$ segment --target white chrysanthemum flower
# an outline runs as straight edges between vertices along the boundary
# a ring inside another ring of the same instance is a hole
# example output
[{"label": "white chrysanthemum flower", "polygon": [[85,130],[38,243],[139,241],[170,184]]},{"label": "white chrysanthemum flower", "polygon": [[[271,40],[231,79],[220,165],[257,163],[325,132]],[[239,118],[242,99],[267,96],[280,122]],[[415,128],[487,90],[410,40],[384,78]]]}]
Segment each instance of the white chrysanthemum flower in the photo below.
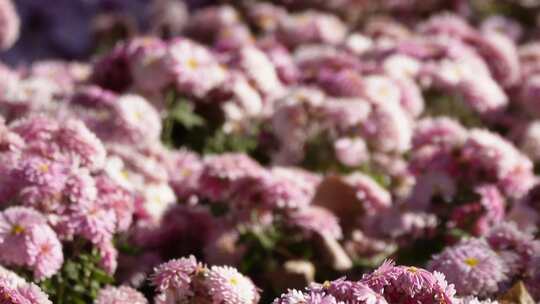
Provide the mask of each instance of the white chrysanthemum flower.
[{"label": "white chrysanthemum flower", "polygon": [[145,211],[155,220],[159,220],[161,218],[171,204],[172,205],[176,200],[176,197],[173,191],[168,184],[164,183],[160,183],[158,184],[150,184],[145,187],[143,193],[145,199],[144,206]]},{"label": "white chrysanthemum flower", "polygon": [[256,288],[250,279],[246,277],[236,270],[235,268],[227,266],[212,266],[208,272],[207,283],[208,289],[214,303],[217,304],[221,303],[238,304],[251,304],[257,302],[258,296]]}]

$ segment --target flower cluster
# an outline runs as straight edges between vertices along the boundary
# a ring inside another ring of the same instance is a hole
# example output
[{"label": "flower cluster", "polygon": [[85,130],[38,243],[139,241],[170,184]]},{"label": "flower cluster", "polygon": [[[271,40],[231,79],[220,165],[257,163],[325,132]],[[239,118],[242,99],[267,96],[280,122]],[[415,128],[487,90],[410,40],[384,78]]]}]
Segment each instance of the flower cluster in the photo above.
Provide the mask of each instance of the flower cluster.
[{"label": "flower cluster", "polygon": [[194,256],[186,258],[175,259],[160,265],[155,270],[151,279],[158,293],[155,299],[156,303],[184,303],[195,302],[220,304],[221,303],[249,304],[258,303],[259,297],[257,289],[250,279],[241,274],[235,268],[228,266],[213,266],[209,268],[195,260]]}]

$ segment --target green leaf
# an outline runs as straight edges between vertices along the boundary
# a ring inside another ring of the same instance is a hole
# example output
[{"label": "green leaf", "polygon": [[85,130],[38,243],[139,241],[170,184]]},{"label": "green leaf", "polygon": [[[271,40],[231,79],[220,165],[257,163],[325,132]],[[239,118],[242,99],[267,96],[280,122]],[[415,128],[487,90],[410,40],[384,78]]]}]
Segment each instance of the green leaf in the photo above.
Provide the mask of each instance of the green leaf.
[{"label": "green leaf", "polygon": [[205,121],[201,116],[197,115],[194,111],[194,106],[186,100],[179,100],[175,104],[169,112],[169,116],[175,121],[179,123],[188,129],[192,129],[192,128],[204,125]]}]

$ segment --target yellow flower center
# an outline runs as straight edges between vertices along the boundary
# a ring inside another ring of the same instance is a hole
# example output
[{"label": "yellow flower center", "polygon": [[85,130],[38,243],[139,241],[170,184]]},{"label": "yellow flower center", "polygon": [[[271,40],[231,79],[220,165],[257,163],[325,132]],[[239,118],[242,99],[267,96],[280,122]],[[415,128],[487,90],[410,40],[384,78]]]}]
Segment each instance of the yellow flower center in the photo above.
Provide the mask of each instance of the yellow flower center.
[{"label": "yellow flower center", "polygon": [[120,172],[122,177],[127,180],[129,177],[129,172],[127,170],[123,170]]},{"label": "yellow flower center", "polygon": [[13,226],[11,231],[13,235],[17,235],[23,233],[25,230],[26,229],[22,226],[16,224],[16,225]]},{"label": "yellow flower center", "polygon": [[478,265],[479,264],[479,260],[477,258],[469,257],[471,258],[466,258],[464,261],[465,263],[471,267],[474,267]]},{"label": "yellow flower center", "polygon": [[237,277],[231,277],[229,281],[231,285],[236,286],[238,285],[239,281]]},{"label": "yellow flower center", "polygon": [[49,170],[49,165],[45,163],[43,164],[42,164],[38,167],[39,171],[43,173],[47,173]]},{"label": "yellow flower center", "polygon": [[418,270],[419,269],[413,266],[410,267],[408,267],[407,270],[412,273],[416,273]]},{"label": "yellow flower center", "polygon": [[191,69],[196,69],[199,65],[198,61],[194,58],[191,58],[187,60],[187,66]]}]

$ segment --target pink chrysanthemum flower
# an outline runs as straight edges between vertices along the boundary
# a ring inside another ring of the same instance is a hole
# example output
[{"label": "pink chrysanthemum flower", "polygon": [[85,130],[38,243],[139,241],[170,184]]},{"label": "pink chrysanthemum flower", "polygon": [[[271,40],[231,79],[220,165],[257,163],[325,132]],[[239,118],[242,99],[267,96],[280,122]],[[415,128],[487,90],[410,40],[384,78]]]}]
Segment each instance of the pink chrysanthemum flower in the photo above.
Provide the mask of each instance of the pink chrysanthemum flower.
[{"label": "pink chrysanthemum flower", "polygon": [[[116,121],[119,134],[118,141],[127,141],[127,143],[153,142],[158,140],[161,132],[161,119],[159,114],[155,108],[144,98],[141,96],[130,94],[119,96],[119,98],[114,103],[118,121]],[[122,139],[122,136],[126,136],[127,137]]]},{"label": "pink chrysanthemum flower", "polygon": [[48,295],[42,291],[39,287],[32,283],[27,282],[16,274],[15,273],[0,266],[0,302],[8,304],[53,304],[48,298]]},{"label": "pink chrysanthemum flower", "polygon": [[95,244],[98,244],[110,240],[115,232],[116,224],[116,216],[115,211],[96,202],[91,203],[83,204],[78,204],[76,208],[72,208],[68,221],[69,226],[75,230],[75,233],[81,235]]},{"label": "pink chrysanthemum flower", "polygon": [[402,266],[394,266],[393,262],[385,261],[379,268],[372,273],[364,276],[361,282],[367,285],[377,292],[383,295],[386,300],[390,303],[403,300],[424,303],[453,303],[455,291],[453,285],[449,285],[446,281],[443,275],[437,272],[432,273],[421,268]]},{"label": "pink chrysanthemum flower", "polygon": [[167,43],[158,38],[148,37],[137,38],[139,44],[129,56],[129,65],[134,84],[134,86],[144,92],[158,92],[161,90],[173,81],[173,76],[169,73],[169,69],[166,65],[164,60],[167,50]]},{"label": "pink chrysanthemum flower", "polygon": [[177,39],[169,42],[168,51],[164,60],[171,71],[175,80],[177,89],[181,92],[199,97],[203,97],[213,89],[222,84],[226,78],[226,71],[218,63],[216,59],[210,51],[204,47],[187,39]]},{"label": "pink chrysanthemum flower", "polygon": [[194,256],[189,256],[191,257],[177,259],[164,263],[154,269],[154,273],[151,278],[152,284],[156,286],[156,290],[161,293],[165,293],[170,292],[176,295],[176,298],[180,299],[192,294],[193,292],[191,285],[192,278],[199,270],[202,266],[197,261]]},{"label": "pink chrysanthemum flower", "polygon": [[9,264],[21,265],[30,265],[32,262],[32,257],[27,249],[27,236],[31,231],[34,228],[38,226],[46,226],[46,218],[41,214],[33,209],[22,207],[12,207],[3,211],[0,216],[1,220],[0,221],[0,246],[2,249],[0,255],[1,260]]},{"label": "pink chrysanthemum flower", "polygon": [[11,207],[2,212],[0,223],[0,259],[7,263],[31,268],[34,272],[34,278],[38,281],[53,275],[59,270],[63,263],[63,257],[62,246],[55,232],[47,225],[45,217],[41,214],[33,209],[22,207]]},{"label": "pink chrysanthemum flower", "polygon": [[212,266],[207,274],[205,281],[205,285],[211,297],[214,304],[226,303],[237,304],[254,304],[258,302],[259,297],[258,292],[256,287],[250,279],[244,276],[233,267],[223,266]]},{"label": "pink chrysanthemum flower", "polygon": [[61,203],[62,192],[66,184],[68,177],[68,167],[66,163],[60,162],[54,162],[49,159],[38,156],[28,156],[21,159],[17,169],[14,173],[17,177],[19,181],[18,183],[20,187],[18,197],[23,205],[31,206],[44,211],[55,211]]},{"label": "pink chrysanthemum flower", "polygon": [[469,295],[488,296],[495,293],[499,290],[499,284],[506,282],[508,278],[509,269],[502,258],[495,252],[493,251],[485,241],[478,239],[473,239],[445,249],[442,253],[435,255],[429,263],[428,268],[439,271],[445,274],[449,282],[454,284],[458,295],[466,296]]},{"label": "pink chrysanthemum flower", "polygon": [[29,230],[27,237],[27,250],[32,258],[31,262],[34,278],[38,281],[53,276],[61,267],[64,260],[62,246],[55,232],[48,226],[38,226]]},{"label": "pink chrysanthemum flower", "polygon": [[115,287],[111,286],[108,286],[102,289],[101,289],[96,300],[95,300],[94,304],[147,304],[148,301],[141,293],[130,287],[126,286]]}]

